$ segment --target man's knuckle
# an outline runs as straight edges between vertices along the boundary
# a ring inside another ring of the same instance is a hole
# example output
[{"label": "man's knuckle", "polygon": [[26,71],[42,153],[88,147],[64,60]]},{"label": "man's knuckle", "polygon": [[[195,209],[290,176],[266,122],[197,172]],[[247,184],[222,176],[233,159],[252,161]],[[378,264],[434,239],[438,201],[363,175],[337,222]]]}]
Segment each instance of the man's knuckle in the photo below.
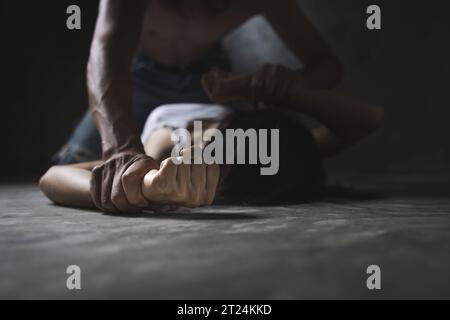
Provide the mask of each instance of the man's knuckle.
[{"label": "man's knuckle", "polygon": [[122,188],[118,186],[115,186],[112,190],[110,196],[112,203],[118,203],[118,204],[122,203],[126,199],[124,191],[122,191]]},{"label": "man's knuckle", "polygon": [[103,198],[101,201],[101,207],[102,211],[109,212],[107,211],[112,211],[113,206],[109,203],[111,202]]},{"label": "man's knuckle", "polygon": [[127,186],[134,183],[135,177],[133,173],[132,173],[127,172],[122,175],[120,180],[121,180],[122,185],[127,185]]},{"label": "man's knuckle", "polygon": [[121,197],[117,195],[112,195],[111,198],[112,205],[113,204],[117,207],[122,205],[123,203],[123,201]]}]

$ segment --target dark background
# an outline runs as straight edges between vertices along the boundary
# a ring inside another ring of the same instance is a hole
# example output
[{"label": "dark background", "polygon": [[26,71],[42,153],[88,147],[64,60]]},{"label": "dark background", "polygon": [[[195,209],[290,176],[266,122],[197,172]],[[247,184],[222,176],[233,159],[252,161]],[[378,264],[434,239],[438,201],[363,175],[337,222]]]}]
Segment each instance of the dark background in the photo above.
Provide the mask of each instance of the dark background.
[{"label": "dark background", "polygon": [[[405,0],[362,1],[354,0],[301,0],[300,3],[305,12],[316,25],[345,64],[346,74],[340,89],[360,97],[384,105],[386,109],[386,119],[384,127],[364,143],[327,163],[332,171],[348,173],[369,172],[386,175],[401,174],[446,175],[450,170],[450,124],[449,96],[450,70],[450,18],[444,1],[434,0],[415,3]],[[95,21],[98,1],[86,0],[20,1],[2,0],[0,4],[1,68],[1,123],[1,180],[12,180],[38,177],[50,164],[50,157],[64,142],[87,106],[85,83],[85,67]],[[259,63],[270,61],[298,65],[297,61],[287,52],[262,19],[255,19],[232,34],[225,42],[234,59],[235,67],[240,70],[253,70]],[[379,4],[382,9],[382,31],[370,31],[365,27],[366,9],[369,4]],[[71,31],[66,28],[66,7],[72,4],[80,5],[82,12],[82,31]]]}]

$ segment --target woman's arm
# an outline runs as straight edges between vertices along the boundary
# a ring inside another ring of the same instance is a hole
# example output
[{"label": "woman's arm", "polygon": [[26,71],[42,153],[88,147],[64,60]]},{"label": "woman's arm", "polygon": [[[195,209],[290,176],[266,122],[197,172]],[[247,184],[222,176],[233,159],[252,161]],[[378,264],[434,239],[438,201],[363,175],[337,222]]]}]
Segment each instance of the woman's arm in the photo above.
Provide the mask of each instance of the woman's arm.
[{"label": "woman's arm", "polygon": [[[172,205],[187,207],[196,207],[210,205],[214,199],[220,175],[219,165],[193,164],[175,164],[171,157],[162,162],[159,170],[152,170],[147,173],[138,187],[144,196],[151,204],[150,209],[158,210],[159,206]],[[51,167],[39,181],[40,189],[50,200],[57,204],[71,207],[96,209],[90,193],[91,170],[101,162],[92,162],[72,165]]]},{"label": "woman's arm", "polygon": [[89,163],[85,163],[63,166],[54,166],[49,169],[39,181],[39,186],[43,193],[52,201],[57,204],[73,207],[86,208],[96,208],[92,200],[90,192],[90,186],[91,170],[101,162],[91,162]]},{"label": "woman's arm", "polygon": [[288,91],[284,103],[288,108],[305,114],[319,121],[323,125],[312,130],[313,135],[317,142],[322,153],[325,157],[333,155],[354,144],[374,132],[380,125],[384,117],[384,108],[379,106],[363,102],[335,91],[300,87],[295,81]]},{"label": "woman's arm", "polygon": [[382,107],[362,102],[338,92],[324,89],[305,87],[302,80],[298,78],[296,73],[284,67],[276,66],[268,66],[261,71],[267,74],[276,74],[277,81],[262,82],[258,84],[258,91],[254,90],[252,83],[255,78],[269,78],[256,75],[248,75],[228,74],[215,69],[204,76],[202,82],[212,101],[221,103],[233,100],[248,104],[254,104],[261,102],[303,113],[320,122],[323,126],[313,129],[312,133],[324,157],[333,155],[372,133],[380,124],[384,116],[384,111]]}]

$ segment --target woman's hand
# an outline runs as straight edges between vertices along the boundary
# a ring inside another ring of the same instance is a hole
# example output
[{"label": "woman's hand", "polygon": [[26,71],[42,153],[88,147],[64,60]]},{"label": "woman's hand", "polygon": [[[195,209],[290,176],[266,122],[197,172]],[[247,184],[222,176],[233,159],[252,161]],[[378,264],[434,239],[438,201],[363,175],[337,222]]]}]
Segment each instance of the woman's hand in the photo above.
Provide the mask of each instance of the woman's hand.
[{"label": "woman's hand", "polygon": [[195,208],[193,207],[207,206],[212,204],[214,200],[220,176],[220,169],[218,165],[194,164],[174,164],[183,158],[168,158],[162,162],[159,170],[152,170],[145,176],[142,185],[142,192],[147,200],[154,205],[172,205]]},{"label": "woman's hand", "polygon": [[130,152],[126,152],[117,154],[106,161],[94,167],[92,171],[90,182],[90,191],[92,200],[97,208],[105,212],[112,213],[122,212],[127,213],[139,212],[148,206],[148,202],[141,192],[140,185],[146,173],[153,169],[158,168],[159,164],[153,159],[142,153]]}]

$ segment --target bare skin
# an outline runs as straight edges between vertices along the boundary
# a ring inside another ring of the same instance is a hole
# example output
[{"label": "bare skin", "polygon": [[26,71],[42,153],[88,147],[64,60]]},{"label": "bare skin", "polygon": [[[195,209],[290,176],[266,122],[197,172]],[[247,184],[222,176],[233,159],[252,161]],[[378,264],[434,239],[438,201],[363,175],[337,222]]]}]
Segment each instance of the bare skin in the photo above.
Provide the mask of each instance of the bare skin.
[{"label": "bare skin", "polygon": [[[262,101],[270,105],[281,106],[290,110],[308,115],[322,124],[311,131],[321,152],[324,157],[332,156],[342,151],[370,134],[379,127],[384,117],[384,108],[380,106],[366,103],[334,90],[306,87],[298,73],[283,66],[266,66],[259,71],[252,75],[244,75],[224,72],[220,70],[213,70],[203,76],[202,83],[213,102],[220,103],[235,101],[246,104],[253,105],[258,101]],[[265,78],[261,73],[278,74],[270,81],[259,81]]]},{"label": "bare skin", "polygon": [[[161,164],[157,170],[151,170],[146,173],[139,188],[144,197],[152,204],[144,209],[163,211],[176,207],[198,207],[212,204],[215,197],[218,181],[220,177],[220,168],[216,165],[175,165],[170,155],[174,145],[171,139],[172,130],[168,128],[160,128],[153,132],[144,143],[145,154]],[[40,180],[39,184],[41,189],[48,198],[58,204],[71,207],[96,209],[90,193],[90,181],[92,177],[92,171],[96,166],[101,165],[102,161],[91,162],[51,167]],[[205,131],[211,128],[219,128],[220,122],[198,119],[203,121]],[[190,133],[192,138],[200,134],[191,129]],[[203,148],[204,144],[193,147]],[[196,153],[190,150],[191,154]]]},{"label": "bare skin", "polygon": [[136,212],[148,207],[149,203],[139,188],[144,177],[149,171],[160,168],[159,162],[145,154],[144,148],[139,138],[139,132],[132,116],[132,86],[130,68],[132,58],[137,51],[141,50],[160,63],[168,65],[187,65],[201,58],[205,51],[218,42],[222,37],[254,15],[264,15],[289,48],[305,63],[306,68],[299,73],[303,86],[330,88],[337,84],[341,75],[341,68],[339,62],[329,49],[317,31],[302,13],[295,0],[237,0],[214,11],[207,4],[217,0],[137,0],[133,1],[111,0],[102,0],[88,64],[87,78],[90,106],[102,139],[104,161],[92,170],[90,185],[90,193],[96,207],[106,212]]},{"label": "bare skin", "polygon": [[[265,85],[273,86],[274,90],[260,89],[272,92],[272,98],[266,95],[261,99],[278,100],[279,105],[308,115],[324,124],[311,131],[324,158],[337,153],[372,133],[382,123],[384,112],[382,107],[362,102],[334,91],[304,87],[302,81],[297,80],[294,71],[284,68],[279,75],[280,83]],[[170,140],[171,130],[163,128],[155,131],[145,143],[146,154],[159,162],[164,159],[158,169],[150,169],[135,188],[140,188],[138,192],[144,196],[147,201],[159,205],[173,205],[191,207],[197,207],[211,204],[215,196],[220,173],[218,166],[174,165],[170,158],[164,158],[174,146]],[[90,195],[89,184],[92,175],[91,171],[97,163],[53,167],[40,179],[41,190],[55,203],[76,207],[93,207],[94,203]],[[251,85],[253,78],[258,78],[259,74],[251,75],[228,74],[217,70],[206,74],[203,79],[203,85],[213,101],[220,102],[233,100],[251,104],[256,97]],[[210,122],[208,127],[218,127],[219,123]],[[281,97],[277,91],[281,87],[284,93]]]},{"label": "bare skin", "polygon": [[[159,169],[154,169],[147,172],[138,188],[140,193],[154,205],[150,205],[144,209],[158,211],[181,206],[192,208],[211,205],[214,200],[220,176],[220,169],[218,165],[195,164],[184,164],[176,165],[171,157],[162,161]],[[92,175],[92,170],[102,162],[98,161],[94,162],[51,167],[40,180],[40,188],[48,198],[57,204],[71,207],[96,209],[95,205],[90,194],[90,182]]]}]

